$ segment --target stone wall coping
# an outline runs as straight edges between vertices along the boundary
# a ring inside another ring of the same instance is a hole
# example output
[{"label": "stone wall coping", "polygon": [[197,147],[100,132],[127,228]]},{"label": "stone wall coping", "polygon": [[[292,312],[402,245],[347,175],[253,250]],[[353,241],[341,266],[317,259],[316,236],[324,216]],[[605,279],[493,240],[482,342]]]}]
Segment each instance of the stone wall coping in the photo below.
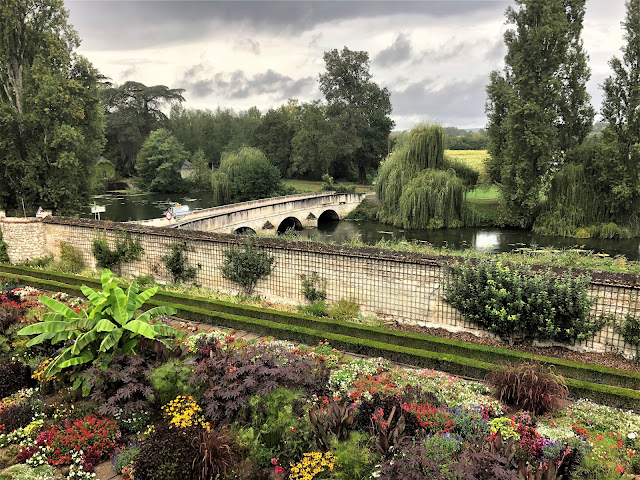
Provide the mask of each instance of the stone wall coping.
[{"label": "stone wall coping", "polygon": [[21,223],[37,223],[42,221],[43,219],[42,218],[30,217],[1,217],[0,215],[0,223],[14,223],[12,224]]},{"label": "stone wall coping", "polygon": [[[285,238],[252,237],[252,242],[257,245],[271,248],[293,250],[312,253],[316,253],[391,261],[401,263],[412,263],[442,267],[450,263],[459,263],[465,261],[463,257],[451,255],[435,255],[406,251],[399,251],[374,247],[354,247],[342,245],[293,240]],[[166,227],[154,227],[137,224],[77,218],[49,216],[44,219],[25,219],[32,221],[41,221],[46,224],[70,226],[115,231],[124,231],[136,234],[145,234],[178,239],[206,241],[231,244],[237,244],[242,242],[242,236],[238,235],[177,229]],[[590,276],[592,284],[640,289],[640,274],[610,272],[606,271],[543,265],[531,265],[532,270],[538,272],[550,272],[557,275]]]}]

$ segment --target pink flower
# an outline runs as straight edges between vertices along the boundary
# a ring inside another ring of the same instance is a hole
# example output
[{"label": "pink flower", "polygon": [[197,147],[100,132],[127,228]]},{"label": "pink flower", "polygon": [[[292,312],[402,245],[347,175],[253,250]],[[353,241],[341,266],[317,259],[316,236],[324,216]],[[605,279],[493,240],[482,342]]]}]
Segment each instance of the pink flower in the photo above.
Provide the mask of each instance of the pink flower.
[{"label": "pink flower", "polygon": [[284,473],[285,471],[285,469],[281,467],[277,466],[275,466],[275,473],[279,475]]},{"label": "pink flower", "polygon": [[271,464],[275,466],[276,464],[277,466],[278,462],[276,458],[272,458],[271,460]]}]

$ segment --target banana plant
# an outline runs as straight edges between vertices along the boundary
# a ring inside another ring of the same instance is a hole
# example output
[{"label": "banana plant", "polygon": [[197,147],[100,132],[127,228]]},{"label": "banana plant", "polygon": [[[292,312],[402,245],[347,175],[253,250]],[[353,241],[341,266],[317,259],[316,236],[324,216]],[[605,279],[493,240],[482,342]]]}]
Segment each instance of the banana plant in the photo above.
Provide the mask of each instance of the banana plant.
[{"label": "banana plant", "polygon": [[27,343],[28,347],[49,341],[53,344],[62,342],[69,345],[50,363],[45,371],[46,376],[51,377],[63,369],[80,365],[118,353],[135,354],[141,340],[145,338],[163,343],[168,346],[173,338],[182,335],[179,331],[166,325],[149,323],[159,315],[172,315],[177,312],[174,308],[166,306],[154,307],[142,313],[136,312],[145,302],[157,292],[157,286],[139,293],[139,289],[135,281],[125,291],[118,286],[118,282],[110,270],[106,269],[101,274],[102,290],[94,290],[84,285],[80,288],[89,301],[86,311],[81,309],[77,312],[60,302],[45,296],[40,296],[40,301],[51,310],[41,316],[41,322],[30,325],[20,330],[17,334],[26,336],[37,335]]}]

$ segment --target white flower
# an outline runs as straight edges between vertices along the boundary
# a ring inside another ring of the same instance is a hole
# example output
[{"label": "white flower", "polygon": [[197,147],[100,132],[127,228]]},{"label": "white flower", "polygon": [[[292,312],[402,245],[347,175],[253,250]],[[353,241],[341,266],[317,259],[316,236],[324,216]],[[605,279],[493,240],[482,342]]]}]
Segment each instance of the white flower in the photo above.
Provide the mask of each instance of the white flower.
[{"label": "white flower", "polygon": [[627,435],[627,438],[633,440],[637,438],[637,434],[636,432],[632,432]]}]

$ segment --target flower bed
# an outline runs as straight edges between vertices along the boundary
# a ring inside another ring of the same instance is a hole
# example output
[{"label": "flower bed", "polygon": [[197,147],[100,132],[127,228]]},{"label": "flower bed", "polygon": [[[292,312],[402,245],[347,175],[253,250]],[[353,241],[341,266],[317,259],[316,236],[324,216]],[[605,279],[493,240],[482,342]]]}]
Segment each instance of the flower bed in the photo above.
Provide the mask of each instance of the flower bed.
[{"label": "flower bed", "polygon": [[[124,345],[106,357],[96,345],[92,361],[64,366],[52,376],[48,368],[57,353],[46,344],[29,346],[13,329],[3,333],[14,358],[30,367],[37,382],[36,389],[21,389],[0,401],[0,417],[14,407],[22,420],[0,435],[0,445],[9,447],[8,463],[21,463],[23,469],[38,469],[37,478],[90,478],[97,463],[111,459],[118,472],[128,479],[224,478],[374,479],[481,478],[640,478],[640,415],[581,400],[540,416],[511,410],[493,397],[487,385],[430,369],[399,368],[383,358],[348,358],[324,342],[312,347],[266,338],[247,342],[221,330],[200,331],[186,324],[176,330],[176,340],[159,343],[139,340],[138,348],[123,355]],[[31,306],[20,313],[20,325],[49,320],[34,294]],[[65,306],[84,312],[88,304],[58,295]],[[161,318],[154,331],[164,333]],[[55,474],[45,466],[58,468]]]}]

